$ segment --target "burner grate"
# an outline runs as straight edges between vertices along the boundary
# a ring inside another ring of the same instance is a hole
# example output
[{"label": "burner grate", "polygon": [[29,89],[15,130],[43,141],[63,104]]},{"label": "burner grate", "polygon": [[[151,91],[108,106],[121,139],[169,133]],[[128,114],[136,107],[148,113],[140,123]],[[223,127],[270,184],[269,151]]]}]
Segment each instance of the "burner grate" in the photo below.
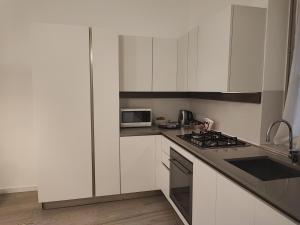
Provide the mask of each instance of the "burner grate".
[{"label": "burner grate", "polygon": [[179,135],[177,136],[184,140],[200,148],[206,148],[204,149],[210,148],[233,147],[237,147],[246,146],[247,144],[236,137],[232,137],[227,135],[225,135],[220,132],[212,131],[204,132],[200,132],[198,133],[193,131],[191,134]]}]

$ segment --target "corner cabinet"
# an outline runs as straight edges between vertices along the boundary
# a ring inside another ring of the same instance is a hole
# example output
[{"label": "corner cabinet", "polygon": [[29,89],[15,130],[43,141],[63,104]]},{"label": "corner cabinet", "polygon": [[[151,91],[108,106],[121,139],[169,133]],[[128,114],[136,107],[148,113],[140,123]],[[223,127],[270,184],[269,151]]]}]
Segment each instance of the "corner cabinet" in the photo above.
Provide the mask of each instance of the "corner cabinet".
[{"label": "corner cabinet", "polygon": [[121,193],[129,193],[156,190],[156,135],[152,136],[142,136],[120,137],[120,153],[121,175]]},{"label": "corner cabinet", "polygon": [[[33,80],[34,85],[36,126],[36,145],[38,153],[38,192],[39,202],[45,203],[50,202],[77,199],[116,194],[120,194],[119,149],[119,119],[118,56],[118,35],[104,32],[94,27],[91,31],[88,27],[46,24],[36,24],[32,27],[34,42]],[[90,43],[93,48],[93,61],[90,60]]]}]

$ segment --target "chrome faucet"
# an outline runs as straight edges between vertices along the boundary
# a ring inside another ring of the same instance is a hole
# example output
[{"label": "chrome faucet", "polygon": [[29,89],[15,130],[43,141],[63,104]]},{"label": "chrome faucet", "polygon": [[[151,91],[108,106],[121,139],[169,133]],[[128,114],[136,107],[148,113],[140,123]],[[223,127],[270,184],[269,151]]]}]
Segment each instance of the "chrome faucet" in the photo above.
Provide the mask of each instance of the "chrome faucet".
[{"label": "chrome faucet", "polygon": [[270,141],[270,134],[272,129],[275,125],[279,123],[283,123],[286,124],[289,130],[289,157],[292,161],[294,163],[298,162],[298,154],[299,150],[295,149],[294,150],[293,143],[293,132],[292,127],[288,121],[281,119],[283,120],[278,120],[272,123],[269,128],[267,132],[266,138],[266,142],[269,143]]}]

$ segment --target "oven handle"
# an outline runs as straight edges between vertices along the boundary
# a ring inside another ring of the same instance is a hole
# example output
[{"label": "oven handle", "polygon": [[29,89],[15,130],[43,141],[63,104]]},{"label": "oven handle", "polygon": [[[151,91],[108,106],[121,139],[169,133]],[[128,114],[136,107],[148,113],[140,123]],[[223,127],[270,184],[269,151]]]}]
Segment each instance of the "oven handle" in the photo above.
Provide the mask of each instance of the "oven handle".
[{"label": "oven handle", "polygon": [[171,163],[175,166],[182,172],[185,174],[189,175],[193,173],[188,169],[175,159],[169,159],[170,163]]}]

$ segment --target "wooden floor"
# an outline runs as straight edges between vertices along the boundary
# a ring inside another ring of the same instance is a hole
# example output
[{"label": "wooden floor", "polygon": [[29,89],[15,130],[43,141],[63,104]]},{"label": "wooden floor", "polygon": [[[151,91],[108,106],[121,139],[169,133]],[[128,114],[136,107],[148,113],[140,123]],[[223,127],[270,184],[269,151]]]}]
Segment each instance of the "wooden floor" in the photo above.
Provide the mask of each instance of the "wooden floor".
[{"label": "wooden floor", "polygon": [[182,225],[175,212],[163,196],[156,196],[120,201],[95,204],[82,206],[47,210],[42,210],[37,201],[37,192],[27,192],[25,193],[10,194],[4,195],[0,195],[0,224],[3,225]]}]

